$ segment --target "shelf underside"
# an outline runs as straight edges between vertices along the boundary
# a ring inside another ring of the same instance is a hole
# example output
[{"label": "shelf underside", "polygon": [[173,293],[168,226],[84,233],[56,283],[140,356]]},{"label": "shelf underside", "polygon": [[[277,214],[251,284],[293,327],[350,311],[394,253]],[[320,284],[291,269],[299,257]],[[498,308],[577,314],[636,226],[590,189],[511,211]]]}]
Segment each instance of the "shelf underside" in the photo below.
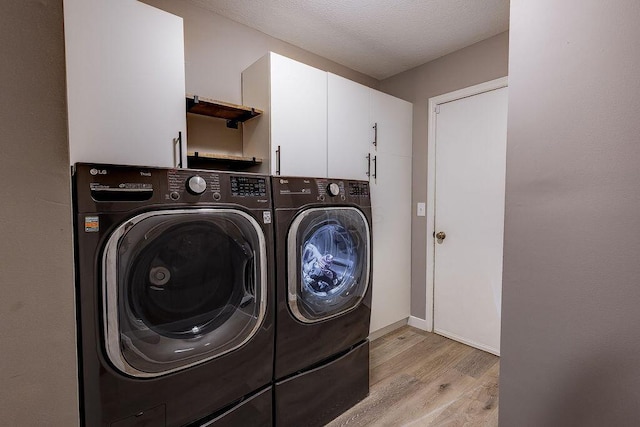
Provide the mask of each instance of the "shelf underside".
[{"label": "shelf underside", "polygon": [[260,158],[215,153],[195,152],[188,152],[187,156],[189,167],[198,165],[199,166],[232,166],[240,168],[244,168],[260,164],[264,161]]},{"label": "shelf underside", "polygon": [[243,122],[260,115],[263,111],[255,108],[233,104],[187,94],[186,99],[186,111],[190,113],[202,115],[224,119],[236,122]]}]

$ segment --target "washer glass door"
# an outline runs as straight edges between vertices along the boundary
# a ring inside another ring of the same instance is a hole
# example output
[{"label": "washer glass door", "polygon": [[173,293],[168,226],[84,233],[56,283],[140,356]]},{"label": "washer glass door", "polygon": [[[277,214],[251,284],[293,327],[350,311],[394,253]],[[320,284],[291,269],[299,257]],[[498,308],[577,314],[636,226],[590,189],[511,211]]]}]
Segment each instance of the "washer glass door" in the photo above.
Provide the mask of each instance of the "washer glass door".
[{"label": "washer glass door", "polygon": [[366,293],[369,284],[370,262],[370,232],[368,223],[363,213],[358,209],[350,207],[332,207],[307,209],[294,218],[288,233],[288,303],[293,316],[306,324],[337,316],[358,306]]},{"label": "washer glass door", "polygon": [[247,342],[259,329],[266,310],[266,246],[263,232],[254,218],[242,211],[230,209],[157,210],[127,220],[112,233],[106,245],[103,258],[103,302],[106,348],[109,359],[121,372],[138,377],[158,376],[197,364],[229,352]]}]

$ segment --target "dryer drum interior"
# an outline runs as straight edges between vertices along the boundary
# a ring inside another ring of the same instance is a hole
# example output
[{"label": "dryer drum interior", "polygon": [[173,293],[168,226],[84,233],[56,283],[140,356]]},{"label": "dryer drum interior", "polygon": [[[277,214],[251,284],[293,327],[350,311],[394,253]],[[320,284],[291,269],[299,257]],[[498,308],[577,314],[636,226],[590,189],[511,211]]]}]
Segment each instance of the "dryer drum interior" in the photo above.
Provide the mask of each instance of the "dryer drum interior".
[{"label": "dryer drum interior", "polygon": [[298,320],[309,323],[335,316],[356,307],[365,295],[369,280],[370,246],[369,226],[362,212],[354,208],[319,208],[305,210],[294,220],[289,231],[288,241],[289,255],[289,303],[291,311]]},{"label": "dryer drum interior", "polygon": [[228,352],[247,342],[258,330],[266,309],[266,247],[263,233],[255,220],[244,212],[230,209],[196,209],[192,210],[152,212],[140,215],[120,226],[110,237],[104,253],[103,305],[107,353],[112,363],[123,372],[135,376],[157,376],[196,364]]}]

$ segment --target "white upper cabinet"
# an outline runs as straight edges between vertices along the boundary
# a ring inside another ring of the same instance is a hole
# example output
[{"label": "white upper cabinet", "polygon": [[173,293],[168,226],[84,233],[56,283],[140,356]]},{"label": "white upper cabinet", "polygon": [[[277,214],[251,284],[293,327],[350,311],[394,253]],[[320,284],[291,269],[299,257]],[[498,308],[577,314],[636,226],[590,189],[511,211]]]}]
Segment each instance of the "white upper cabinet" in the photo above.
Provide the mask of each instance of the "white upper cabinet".
[{"label": "white upper cabinet", "polygon": [[242,74],[243,104],[265,110],[261,118],[247,122],[243,130],[243,155],[263,158],[265,167],[261,172],[274,175],[293,176],[326,177],[327,171],[327,73],[274,53],[270,53],[245,70]]},{"label": "white upper cabinet", "polygon": [[363,180],[368,180],[371,163],[369,157],[369,151],[374,135],[371,106],[372,89],[334,74],[328,73],[328,121],[327,125],[328,133],[327,148],[328,166],[328,177]]},{"label": "white upper cabinet", "polygon": [[400,156],[408,157],[412,156],[412,117],[413,105],[406,101],[378,91],[372,91],[372,118],[376,126],[375,151],[382,154],[389,153]]},{"label": "white upper cabinet", "polygon": [[[64,0],[70,158],[72,162],[88,162],[168,167],[176,166],[180,160],[176,140],[180,131],[183,137],[182,145],[186,146],[185,84],[183,22],[181,18],[135,0]],[[182,150],[184,159],[186,166],[186,150]]]}]

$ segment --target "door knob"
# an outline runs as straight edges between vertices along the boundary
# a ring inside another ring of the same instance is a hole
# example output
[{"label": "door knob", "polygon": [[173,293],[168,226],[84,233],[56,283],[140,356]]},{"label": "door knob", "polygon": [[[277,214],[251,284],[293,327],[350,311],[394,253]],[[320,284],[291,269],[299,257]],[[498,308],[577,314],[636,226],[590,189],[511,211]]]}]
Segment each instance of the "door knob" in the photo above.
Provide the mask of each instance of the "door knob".
[{"label": "door knob", "polygon": [[446,233],[441,231],[435,234],[436,239],[440,240],[444,240],[446,237]]}]

